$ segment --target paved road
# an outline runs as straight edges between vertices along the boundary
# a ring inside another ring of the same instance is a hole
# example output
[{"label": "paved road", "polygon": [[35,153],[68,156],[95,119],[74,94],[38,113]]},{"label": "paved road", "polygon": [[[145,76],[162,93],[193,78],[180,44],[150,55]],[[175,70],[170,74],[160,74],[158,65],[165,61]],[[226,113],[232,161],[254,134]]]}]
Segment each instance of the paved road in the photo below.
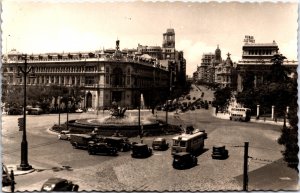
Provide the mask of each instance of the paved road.
[{"label": "paved road", "polygon": [[[193,124],[196,128],[205,129],[208,134],[208,138],[205,145],[206,151],[198,157],[198,166],[187,170],[176,170],[172,168],[172,158],[170,150],[164,151],[155,151],[151,157],[146,159],[132,159],[129,152],[122,152],[117,156],[112,157],[108,156],[90,155],[84,150],[73,149],[68,141],[62,141],[58,140],[56,135],[51,134],[47,130],[50,126],[57,122],[58,116],[52,115],[28,116],[28,125],[29,163],[35,168],[40,170],[29,174],[16,177],[17,184],[15,189],[20,191],[29,190],[38,190],[47,179],[51,177],[62,177],[67,178],[79,184],[79,190],[93,190],[110,191],[114,190],[137,191],[181,191],[242,190],[242,183],[238,177],[242,174],[243,168],[243,145],[245,141],[250,141],[249,155],[256,158],[272,160],[277,160],[282,157],[280,151],[284,148],[276,143],[276,141],[280,134],[280,126],[264,124],[233,122],[213,117],[211,110],[200,109],[177,115],[173,113],[169,113],[169,122],[177,124]],[[10,116],[4,115],[2,118],[2,144],[3,142],[2,156],[3,162],[9,164],[20,164],[20,148],[21,134],[18,130],[17,125],[17,118],[21,116]],[[212,160],[211,157],[212,146],[216,144],[225,144],[229,151],[230,157],[226,160]],[[249,172],[255,171],[271,163],[259,162],[249,162]],[[71,114],[70,119],[76,118],[95,117],[97,115],[84,113],[85,114]],[[143,142],[150,145],[154,137],[146,137]],[[165,112],[159,111],[157,117],[164,120]],[[61,166],[70,166],[72,170],[66,170]],[[167,140],[171,143],[172,136],[166,136]],[[62,121],[65,120],[66,115],[62,115]],[[286,167],[283,165],[277,165],[278,168]],[[286,179],[284,175],[279,177]],[[271,188],[274,188],[274,184],[272,184]],[[284,186],[283,188],[292,188]],[[148,114],[145,110],[144,114]]]}]

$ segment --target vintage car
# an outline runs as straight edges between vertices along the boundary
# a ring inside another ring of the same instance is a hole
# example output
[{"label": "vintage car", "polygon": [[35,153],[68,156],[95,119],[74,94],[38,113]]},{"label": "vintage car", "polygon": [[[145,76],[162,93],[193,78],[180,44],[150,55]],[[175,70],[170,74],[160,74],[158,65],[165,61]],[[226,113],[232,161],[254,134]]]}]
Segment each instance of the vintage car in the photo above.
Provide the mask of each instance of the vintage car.
[{"label": "vintage car", "polygon": [[70,142],[74,148],[79,148],[86,149],[88,146],[88,142],[92,140],[92,136],[85,134],[72,134],[70,137]]},{"label": "vintage car", "polygon": [[65,140],[70,140],[71,135],[70,132],[71,131],[64,130],[62,131],[58,134],[58,139]]},{"label": "vintage car", "polygon": [[57,178],[49,178],[43,185],[41,189],[41,191],[54,191],[58,192],[69,191],[73,191],[77,192],[79,188],[80,187],[76,184],[73,184],[72,181],[66,180],[67,179]]},{"label": "vintage car", "polygon": [[218,146],[213,146],[213,150],[212,155],[211,155],[213,159],[227,159],[229,155],[228,154],[228,149],[227,151],[225,145],[216,145]]},{"label": "vintage car", "polygon": [[146,158],[151,156],[152,154],[152,149],[148,147],[148,145],[147,144],[137,143],[132,145],[132,152],[131,156],[134,158]]},{"label": "vintage car", "polygon": [[152,146],[153,150],[167,150],[169,146],[169,145],[166,140],[167,139],[163,138],[159,137],[160,138],[155,138],[152,143]]},{"label": "vintage car", "polygon": [[197,165],[198,160],[197,159],[195,156],[187,152],[181,152],[173,154],[173,168],[178,169],[185,169],[190,168]]},{"label": "vintage car", "polygon": [[92,141],[90,141],[88,147],[88,152],[90,155],[99,154],[116,155],[117,155],[117,151],[118,152],[116,147],[109,146],[107,143],[96,143]]},{"label": "vintage car", "polygon": [[113,137],[105,137],[103,140],[103,142],[107,143],[109,146],[116,147],[118,151],[125,152],[130,150],[131,149],[131,145],[128,139],[129,138],[123,137],[115,137],[111,136]]}]

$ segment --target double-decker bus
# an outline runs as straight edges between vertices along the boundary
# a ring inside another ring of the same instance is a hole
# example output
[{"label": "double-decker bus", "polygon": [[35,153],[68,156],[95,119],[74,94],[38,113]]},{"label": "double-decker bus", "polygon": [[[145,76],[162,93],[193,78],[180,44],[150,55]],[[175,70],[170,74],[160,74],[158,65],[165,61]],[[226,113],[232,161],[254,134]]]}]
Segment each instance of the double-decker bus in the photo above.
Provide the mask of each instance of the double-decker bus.
[{"label": "double-decker bus", "polygon": [[195,131],[188,131],[187,129],[187,132],[180,135],[176,136],[172,138],[172,154],[180,152],[188,152],[193,154],[194,153],[202,151],[204,147],[204,140],[207,139],[207,133],[204,132],[206,131],[193,130]]},{"label": "double-decker bus", "polygon": [[230,114],[230,120],[239,121],[250,121],[251,115],[251,109],[247,108],[232,108]]}]

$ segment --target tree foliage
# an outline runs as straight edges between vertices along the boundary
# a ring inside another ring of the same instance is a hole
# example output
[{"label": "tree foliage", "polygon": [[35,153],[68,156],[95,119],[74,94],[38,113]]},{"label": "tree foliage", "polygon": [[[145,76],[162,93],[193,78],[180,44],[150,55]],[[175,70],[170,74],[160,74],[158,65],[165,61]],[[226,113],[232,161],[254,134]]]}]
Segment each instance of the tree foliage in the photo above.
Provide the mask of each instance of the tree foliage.
[{"label": "tree foliage", "polygon": [[218,88],[214,93],[214,95],[215,99],[213,103],[214,103],[214,106],[221,107],[219,108],[224,109],[229,105],[231,97],[232,97],[232,92],[231,88],[227,87],[223,88]]}]

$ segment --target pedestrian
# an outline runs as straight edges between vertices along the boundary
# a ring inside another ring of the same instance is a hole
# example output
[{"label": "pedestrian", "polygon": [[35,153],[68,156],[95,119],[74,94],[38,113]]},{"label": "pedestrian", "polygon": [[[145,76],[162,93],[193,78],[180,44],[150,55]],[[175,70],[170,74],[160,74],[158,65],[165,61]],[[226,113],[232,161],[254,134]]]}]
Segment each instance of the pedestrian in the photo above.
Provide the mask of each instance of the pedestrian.
[{"label": "pedestrian", "polygon": [[11,171],[11,175],[10,173],[11,179],[11,192],[14,192],[15,188],[15,186],[14,173],[12,169]]}]

